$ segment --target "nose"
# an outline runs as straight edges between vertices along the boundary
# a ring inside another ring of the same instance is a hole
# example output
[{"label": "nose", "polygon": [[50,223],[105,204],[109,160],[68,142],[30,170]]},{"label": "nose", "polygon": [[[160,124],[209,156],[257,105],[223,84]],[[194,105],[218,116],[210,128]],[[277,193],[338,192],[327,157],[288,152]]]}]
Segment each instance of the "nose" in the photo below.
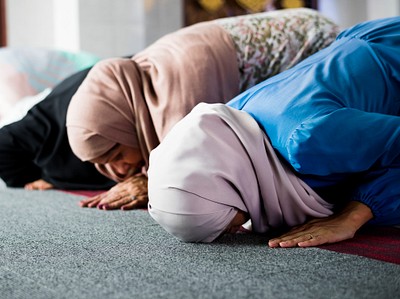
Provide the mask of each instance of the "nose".
[{"label": "nose", "polygon": [[119,162],[110,163],[112,164],[112,168],[120,175],[124,175],[128,174],[132,166],[129,164],[122,161],[117,161]]}]

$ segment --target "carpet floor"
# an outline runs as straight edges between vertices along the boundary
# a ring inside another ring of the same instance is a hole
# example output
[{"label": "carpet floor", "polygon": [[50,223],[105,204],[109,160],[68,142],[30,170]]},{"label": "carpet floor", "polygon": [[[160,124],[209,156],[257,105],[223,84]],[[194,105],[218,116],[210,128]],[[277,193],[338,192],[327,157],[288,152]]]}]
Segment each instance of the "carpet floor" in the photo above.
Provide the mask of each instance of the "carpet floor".
[{"label": "carpet floor", "polygon": [[267,237],[248,234],[226,235],[213,244],[185,244],[173,238],[154,222],[145,210],[129,211],[103,211],[79,208],[77,204],[82,196],[56,191],[27,191],[20,189],[2,188],[0,194],[0,298],[242,298],[394,298],[400,298],[400,265],[372,258],[320,248],[269,249],[266,245]]}]

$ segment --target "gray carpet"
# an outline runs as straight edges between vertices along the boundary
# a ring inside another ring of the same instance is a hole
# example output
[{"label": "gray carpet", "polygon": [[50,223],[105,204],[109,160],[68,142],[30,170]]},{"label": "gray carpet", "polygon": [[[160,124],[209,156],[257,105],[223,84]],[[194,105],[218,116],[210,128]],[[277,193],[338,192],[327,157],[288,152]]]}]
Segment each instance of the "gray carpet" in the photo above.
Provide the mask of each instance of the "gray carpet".
[{"label": "gray carpet", "polygon": [[56,191],[29,191],[2,188],[0,192],[0,298],[241,298],[400,298],[400,266],[357,256],[341,254],[316,248],[304,249],[270,249],[266,246],[267,238],[253,235],[227,235],[214,244],[185,244],[178,241],[162,230],[144,210],[124,212],[120,211],[103,211],[79,208],[77,203],[81,197]]}]

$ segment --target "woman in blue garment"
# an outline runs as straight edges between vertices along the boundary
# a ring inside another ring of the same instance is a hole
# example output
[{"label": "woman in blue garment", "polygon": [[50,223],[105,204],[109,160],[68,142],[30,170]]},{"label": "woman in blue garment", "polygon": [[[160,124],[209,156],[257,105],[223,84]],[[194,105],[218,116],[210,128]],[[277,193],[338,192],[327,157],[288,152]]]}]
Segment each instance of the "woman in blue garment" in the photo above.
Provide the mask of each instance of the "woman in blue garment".
[{"label": "woman in blue garment", "polygon": [[326,200],[336,203],[342,199],[351,199],[342,212],[323,219],[316,219],[291,231],[287,234],[270,241],[271,247],[309,246],[338,241],[352,237],[359,227],[366,223],[384,225],[394,225],[400,222],[400,17],[395,17],[362,23],[342,32],[331,46],[312,56],[295,67],[260,84],[233,99],[228,106],[245,111],[252,115],[269,137],[273,146],[303,180]]},{"label": "woman in blue garment", "polygon": [[[198,107],[173,128],[165,140],[150,156],[149,180],[149,211],[152,217],[169,232],[184,241],[195,242],[210,242],[224,232],[230,231],[250,218],[255,232],[262,233],[275,229],[293,227],[288,233],[269,241],[269,247],[315,246],[350,239],[364,224],[389,225],[400,225],[400,16],[362,23],[342,32],[334,43],[290,69],[259,84],[236,97],[224,107],[212,105]],[[255,128],[246,115],[258,123]],[[268,150],[271,144],[275,151]]]}]

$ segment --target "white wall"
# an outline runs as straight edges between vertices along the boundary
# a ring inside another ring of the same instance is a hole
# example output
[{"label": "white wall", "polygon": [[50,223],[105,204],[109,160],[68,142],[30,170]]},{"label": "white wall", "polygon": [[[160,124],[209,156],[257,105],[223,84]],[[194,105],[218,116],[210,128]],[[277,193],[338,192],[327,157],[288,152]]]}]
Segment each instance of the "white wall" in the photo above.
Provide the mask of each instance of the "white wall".
[{"label": "white wall", "polygon": [[[6,7],[7,29],[7,43],[12,46],[22,46],[24,45],[50,47],[54,44],[54,35],[52,34],[53,22],[53,0],[6,0]],[[38,7],[38,3],[40,3],[40,7]]]},{"label": "white wall", "polygon": [[145,39],[147,45],[153,42],[160,37],[160,32],[171,32],[175,31],[178,27],[182,27],[184,18],[182,0],[146,0],[145,3],[145,12],[146,17],[144,26],[147,28],[151,28],[151,30],[147,30],[147,33]]},{"label": "white wall", "polygon": [[[183,15],[182,0],[33,0],[6,0],[8,46],[25,46],[44,47],[77,51],[81,50],[90,52],[103,57],[109,57],[133,54],[139,51],[161,36],[178,29],[182,26]],[[338,23],[342,29],[363,21],[389,16],[400,15],[400,0],[319,0],[319,7],[320,11]]]},{"label": "white wall", "polygon": [[400,1],[398,0],[368,0],[367,13],[369,19],[374,19],[386,17],[399,16],[400,14]]},{"label": "white wall", "polygon": [[79,32],[80,28],[78,20],[79,20],[79,0],[71,0],[67,1],[61,0],[53,0],[53,22],[54,26],[49,34],[54,37],[54,43],[51,47],[76,51],[80,51],[80,36]]},{"label": "white wall", "polygon": [[161,36],[182,27],[182,9],[181,0],[118,0],[114,1],[106,0],[6,0],[8,46],[12,47],[21,46],[27,46],[42,47],[77,51],[81,50],[96,54],[102,57],[109,57],[133,54],[139,51]]},{"label": "white wall", "polygon": [[318,0],[318,6],[320,11],[325,15],[337,23],[343,29],[364,21],[380,18],[400,15],[400,0]]},{"label": "white wall", "polygon": [[131,54],[138,51],[146,46],[145,40],[147,31],[144,25],[146,17],[144,7],[144,1],[136,0],[118,0],[114,1],[106,0],[80,0],[79,7],[80,40],[81,48],[93,53],[101,51],[102,56],[110,57],[110,56]]}]

